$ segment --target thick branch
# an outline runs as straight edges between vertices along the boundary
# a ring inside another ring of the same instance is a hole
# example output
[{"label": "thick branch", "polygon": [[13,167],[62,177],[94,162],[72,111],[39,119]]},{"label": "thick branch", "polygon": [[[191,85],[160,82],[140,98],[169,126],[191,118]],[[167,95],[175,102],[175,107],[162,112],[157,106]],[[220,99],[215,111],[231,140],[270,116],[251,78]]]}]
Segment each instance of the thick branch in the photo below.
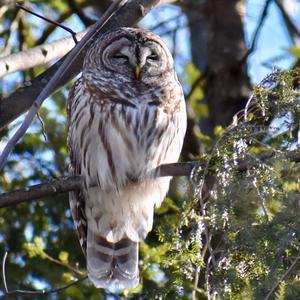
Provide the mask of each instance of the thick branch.
[{"label": "thick branch", "polygon": [[[43,183],[29,187],[10,192],[4,193],[0,196],[0,208],[11,206],[18,204],[22,202],[30,201],[34,199],[38,199],[47,196],[52,196],[58,194],[80,189],[83,187],[83,182],[80,176],[74,176],[72,177],[67,177]],[[161,166],[154,170],[155,177],[176,176],[189,176],[195,166],[202,165],[198,162],[186,162],[184,163],[177,163],[161,165]]]},{"label": "thick branch", "polygon": [[38,199],[43,197],[50,196],[56,194],[62,193],[73,190],[80,189],[82,185],[81,177],[77,176],[78,177],[67,177],[47,182],[24,188],[10,192],[4,193],[0,196],[0,208],[14,205],[34,199]]},{"label": "thick branch", "polygon": [[[36,98],[41,92],[45,86],[49,81],[62,63],[64,58],[58,62],[42,74],[26,84],[26,86],[19,88],[9,96],[0,100],[0,130],[26,111],[33,103]],[[129,0],[105,25],[99,33],[103,33],[109,30],[124,26],[132,26],[140,19],[155,7],[167,3],[166,1],[154,0]],[[60,79],[60,84],[57,88],[63,86],[79,73],[82,65],[84,54],[84,50],[80,55],[67,74]],[[171,0],[167,1],[167,2],[172,2]]]},{"label": "thick branch", "polygon": [[[60,58],[70,51],[74,46],[74,41],[71,35],[65,38],[55,41],[51,43],[38,46],[25,51],[20,52],[6,56],[0,58],[0,77],[3,77],[11,73],[28,69],[36,66],[43,65],[55,59]],[[81,40],[81,39],[88,30],[84,30],[76,35],[77,40]]]}]

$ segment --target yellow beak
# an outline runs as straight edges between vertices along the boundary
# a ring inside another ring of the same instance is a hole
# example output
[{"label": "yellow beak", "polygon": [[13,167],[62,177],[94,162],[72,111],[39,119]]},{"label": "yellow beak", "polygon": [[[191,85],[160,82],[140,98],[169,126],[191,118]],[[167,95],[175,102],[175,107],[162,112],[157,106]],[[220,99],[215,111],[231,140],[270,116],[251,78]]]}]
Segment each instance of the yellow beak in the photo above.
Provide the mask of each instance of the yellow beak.
[{"label": "yellow beak", "polygon": [[135,79],[139,80],[140,79],[141,69],[139,66],[137,66],[133,68],[133,72],[135,77]]}]

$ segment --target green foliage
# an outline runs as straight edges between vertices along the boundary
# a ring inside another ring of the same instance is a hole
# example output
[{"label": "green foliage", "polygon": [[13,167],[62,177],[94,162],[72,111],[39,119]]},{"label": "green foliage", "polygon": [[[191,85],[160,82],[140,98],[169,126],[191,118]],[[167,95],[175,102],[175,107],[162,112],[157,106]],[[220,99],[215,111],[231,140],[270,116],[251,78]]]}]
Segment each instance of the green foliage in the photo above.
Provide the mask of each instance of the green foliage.
[{"label": "green foliage", "polygon": [[208,114],[208,108],[206,104],[204,104],[202,100],[204,96],[204,89],[201,85],[201,76],[200,71],[196,68],[194,64],[190,63],[188,63],[185,68],[185,72],[186,76],[185,80],[190,89],[190,93],[187,97],[188,101],[190,104],[192,109],[195,114],[195,119],[198,121],[201,117],[209,115]]},{"label": "green foliage", "polygon": [[35,237],[33,243],[25,243],[24,246],[25,251],[28,253],[29,258],[39,257],[43,258],[42,259],[46,257],[44,250],[45,248],[45,244],[42,238],[40,237]]},{"label": "green foliage", "polygon": [[[206,288],[207,293],[218,295],[222,299],[264,299],[268,292],[280,279],[299,254],[300,229],[299,224],[300,215],[299,206],[299,143],[298,139],[300,110],[299,103],[299,69],[287,72],[274,73],[255,88],[252,100],[248,104],[248,109],[243,118],[224,131],[212,150],[210,161],[207,167],[203,172],[207,177],[214,177],[209,200],[203,204],[203,180],[198,181],[200,209],[200,216],[206,216],[204,234],[207,240],[211,261],[207,261],[205,268],[211,271],[200,273],[207,283]],[[294,281],[299,274],[299,265],[289,272],[289,289],[294,289],[296,285]]]},{"label": "green foliage", "polygon": [[286,299],[285,295],[286,297],[286,285],[285,281],[282,281],[279,286],[277,292],[275,294],[275,300],[284,300]]}]

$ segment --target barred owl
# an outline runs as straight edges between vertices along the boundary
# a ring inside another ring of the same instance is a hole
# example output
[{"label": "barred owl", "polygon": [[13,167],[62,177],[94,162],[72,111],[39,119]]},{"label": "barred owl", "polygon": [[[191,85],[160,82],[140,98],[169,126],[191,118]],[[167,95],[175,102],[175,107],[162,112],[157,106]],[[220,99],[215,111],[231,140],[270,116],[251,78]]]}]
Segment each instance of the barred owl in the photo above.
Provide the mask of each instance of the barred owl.
[{"label": "barred owl", "polygon": [[165,44],[160,38],[149,31],[131,28],[121,28],[115,31],[109,32],[97,39],[86,53],[81,77],[73,86],[68,99],[68,143],[70,155],[70,174],[84,177],[84,190],[70,192],[70,208],[79,236],[81,246],[86,256],[88,275],[95,286],[106,288],[113,286],[121,288],[134,288],[138,283],[138,244],[152,228],[154,208],[159,206],[167,193],[171,177],[156,178],[149,175],[160,164],[176,162],[179,157],[186,128],[186,110],[182,89],[177,79],[171,55]]}]

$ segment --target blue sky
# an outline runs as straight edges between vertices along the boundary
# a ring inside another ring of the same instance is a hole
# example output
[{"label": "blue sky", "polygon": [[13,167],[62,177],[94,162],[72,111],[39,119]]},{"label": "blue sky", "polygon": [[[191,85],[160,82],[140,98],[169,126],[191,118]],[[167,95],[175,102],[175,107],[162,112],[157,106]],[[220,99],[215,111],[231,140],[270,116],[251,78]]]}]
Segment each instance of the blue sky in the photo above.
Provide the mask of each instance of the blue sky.
[{"label": "blue sky", "polygon": [[[268,74],[272,71],[272,67],[283,69],[285,69],[292,65],[295,59],[288,53],[287,49],[291,47],[292,45],[286,30],[281,16],[275,3],[271,1],[269,11],[257,42],[257,46],[254,52],[250,57],[248,63],[249,74],[253,83],[258,83]],[[245,33],[248,47],[251,43],[251,40],[264,6],[265,1],[259,0],[247,0],[246,12]],[[288,9],[292,16],[294,22],[300,27],[300,4],[299,0],[286,0],[286,9]]]}]

